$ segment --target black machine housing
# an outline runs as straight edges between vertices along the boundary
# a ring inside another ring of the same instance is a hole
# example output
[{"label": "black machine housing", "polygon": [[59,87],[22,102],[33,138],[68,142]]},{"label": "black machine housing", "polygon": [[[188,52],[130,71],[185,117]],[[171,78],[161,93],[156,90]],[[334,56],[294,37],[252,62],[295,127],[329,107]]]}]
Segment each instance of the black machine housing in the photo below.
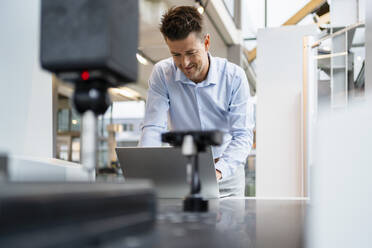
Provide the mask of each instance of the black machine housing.
[{"label": "black machine housing", "polygon": [[41,17],[41,45],[40,50],[42,67],[54,73],[59,77],[68,81],[75,82],[79,80],[83,71],[87,71],[92,78],[98,78],[110,87],[118,86],[126,82],[132,82],[136,81],[137,75],[137,69],[136,56],[138,41],[138,0],[42,0]]},{"label": "black machine housing", "polygon": [[139,13],[138,0],[41,0],[41,42],[40,51],[42,67],[57,75],[59,79],[76,84],[73,99],[75,109],[82,114],[89,110],[97,115],[104,114],[111,103],[107,90],[110,87],[117,87],[125,83],[136,81],[138,68],[136,57],[138,42],[138,33]]}]

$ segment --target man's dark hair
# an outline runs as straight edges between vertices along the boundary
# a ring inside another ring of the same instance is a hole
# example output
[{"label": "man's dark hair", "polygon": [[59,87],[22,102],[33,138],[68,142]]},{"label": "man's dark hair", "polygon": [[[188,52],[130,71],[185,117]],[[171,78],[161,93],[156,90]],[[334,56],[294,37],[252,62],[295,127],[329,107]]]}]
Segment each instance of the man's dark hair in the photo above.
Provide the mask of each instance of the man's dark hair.
[{"label": "man's dark hair", "polygon": [[195,32],[201,38],[203,27],[203,16],[199,13],[195,7],[189,6],[180,6],[178,7],[173,7],[168,10],[162,17],[160,26],[160,30],[164,37],[172,41],[185,39],[191,32]]}]

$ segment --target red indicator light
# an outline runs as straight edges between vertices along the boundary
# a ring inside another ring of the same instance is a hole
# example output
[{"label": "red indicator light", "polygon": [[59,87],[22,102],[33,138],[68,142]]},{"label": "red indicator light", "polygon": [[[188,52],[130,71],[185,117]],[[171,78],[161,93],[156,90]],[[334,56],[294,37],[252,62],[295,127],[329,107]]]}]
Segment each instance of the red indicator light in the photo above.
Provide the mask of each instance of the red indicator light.
[{"label": "red indicator light", "polygon": [[84,71],[81,73],[81,77],[84,81],[89,79],[90,76],[88,71]]}]

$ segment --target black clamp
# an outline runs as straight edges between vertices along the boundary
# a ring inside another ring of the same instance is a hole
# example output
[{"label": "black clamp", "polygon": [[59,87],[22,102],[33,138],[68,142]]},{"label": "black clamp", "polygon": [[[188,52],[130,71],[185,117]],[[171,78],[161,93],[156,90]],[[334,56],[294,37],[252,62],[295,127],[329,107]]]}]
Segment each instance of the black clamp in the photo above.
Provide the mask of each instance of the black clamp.
[{"label": "black clamp", "polygon": [[201,190],[201,181],[199,176],[198,167],[198,156],[199,152],[204,152],[208,146],[212,146],[221,145],[223,140],[223,133],[217,130],[211,131],[195,131],[173,132],[169,132],[162,134],[162,141],[168,143],[173,146],[182,148],[182,154],[187,157],[192,165],[192,169],[190,187],[190,194],[185,198],[184,203],[184,211],[195,212],[204,212],[208,211],[208,201],[203,199],[200,194]]}]

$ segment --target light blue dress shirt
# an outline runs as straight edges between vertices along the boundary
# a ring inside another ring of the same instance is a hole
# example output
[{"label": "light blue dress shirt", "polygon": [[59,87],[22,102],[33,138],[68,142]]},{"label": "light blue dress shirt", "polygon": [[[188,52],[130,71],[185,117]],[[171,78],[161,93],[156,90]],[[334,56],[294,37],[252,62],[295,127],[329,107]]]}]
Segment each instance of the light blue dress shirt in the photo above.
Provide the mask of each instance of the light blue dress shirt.
[{"label": "light blue dress shirt", "polygon": [[221,58],[213,57],[209,53],[210,65],[207,77],[204,81],[196,84],[187,78],[175,65],[172,58],[165,59],[155,65],[149,80],[149,87],[144,120],[142,124],[142,134],[139,146],[161,146],[161,133],[166,132],[169,126],[171,131],[202,130],[210,130],[217,129],[225,132],[223,144],[218,147],[212,147],[213,157],[221,159],[214,165],[222,174],[223,179],[233,176],[239,167],[243,167],[252,145],[253,135],[252,129],[254,125],[251,112],[248,106],[250,97],[249,86],[245,73],[242,68]]}]

